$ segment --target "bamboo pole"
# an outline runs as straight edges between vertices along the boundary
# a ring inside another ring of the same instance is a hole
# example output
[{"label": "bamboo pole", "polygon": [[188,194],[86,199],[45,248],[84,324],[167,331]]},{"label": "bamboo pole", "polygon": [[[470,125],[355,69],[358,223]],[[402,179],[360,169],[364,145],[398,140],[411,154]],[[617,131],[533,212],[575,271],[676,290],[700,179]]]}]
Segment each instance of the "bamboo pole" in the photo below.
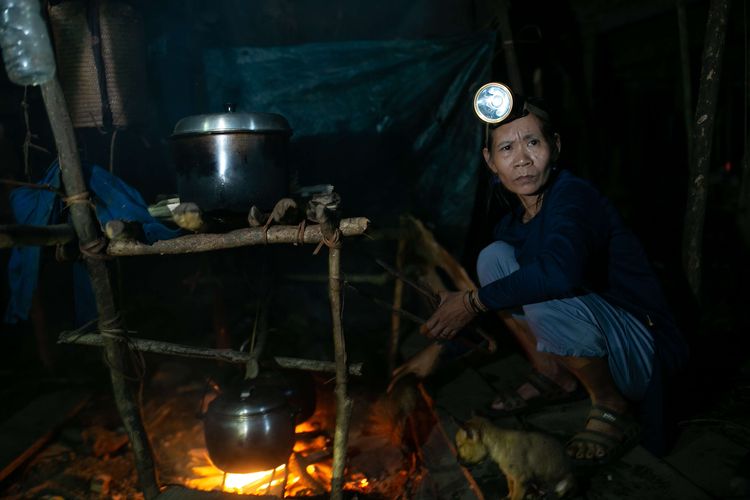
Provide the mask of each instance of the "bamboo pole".
[{"label": "bamboo pole", "polygon": [[688,160],[689,165],[691,162],[693,134],[692,112],[693,104],[690,62],[689,43],[685,0],[676,0],[677,15],[679,38],[681,68],[682,84],[683,109],[687,142]]},{"label": "bamboo pole", "polygon": [[700,85],[695,117],[695,126],[693,134],[693,153],[691,157],[688,192],[684,224],[683,247],[683,264],[688,282],[695,297],[699,298],[701,285],[702,245],[707,195],[707,180],[715,115],[718,96],[720,75],[725,41],[729,0],[710,0],[703,55]]},{"label": "bamboo pole", "polygon": [[499,0],[498,19],[500,31],[508,74],[513,91],[519,94],[523,94],[522,78],[517,59],[509,15],[509,0]]},{"label": "bamboo pole", "polygon": [[[738,200],[738,223],[741,235],[746,245],[750,246],[750,151],[749,147],[750,143],[750,131],[748,128],[748,114],[750,110],[750,75],[748,71],[750,67],[750,50],[748,50],[748,27],[745,23],[743,36],[744,46],[745,66],[743,78],[744,78],[743,127],[743,155],[740,186]],[[743,19],[747,19],[747,3],[743,2]]]},{"label": "bamboo pole", "polygon": [[75,232],[72,226],[68,224],[59,224],[57,225],[42,226],[26,225],[0,225],[0,248],[9,248],[19,246],[49,246],[68,243],[76,237]]},{"label": "bamboo pole", "polygon": [[[116,404],[132,445],[140,485],[147,500],[157,498],[159,489],[151,446],[143,425],[141,411],[132,385],[125,376],[128,365],[128,349],[126,343],[116,341],[117,332],[121,330],[120,320],[113,298],[107,269],[103,260],[84,255],[86,267],[89,275],[97,306],[99,327],[101,331],[112,332],[105,338],[105,351]],[[90,207],[73,130],[64,96],[57,78],[53,78],[50,82],[40,85],[42,94],[57,148],[63,183],[67,197],[76,201],[69,206],[74,228],[83,249],[97,241],[99,236]]]},{"label": "bamboo pole", "polygon": [[[398,350],[400,342],[401,315],[395,310],[401,310],[403,303],[403,296],[404,284],[402,280],[396,279],[394,285],[394,290],[393,311],[391,315],[391,330],[387,360],[388,366],[388,374],[390,375],[396,367],[398,355]],[[398,242],[396,258],[396,268],[398,272],[403,273],[405,264],[406,246],[406,238],[404,232],[404,223],[401,224],[402,233],[399,237]]]},{"label": "bamboo pole", "polygon": [[[133,337],[123,338],[134,350],[159,354],[201,359],[206,359],[237,364],[246,364],[250,358],[249,353],[227,349],[200,348],[186,345]],[[272,358],[281,368],[325,372],[336,372],[336,366],[333,362],[284,357],[274,357]],[[74,331],[67,331],[60,334],[57,341],[58,344],[70,344],[101,347],[105,344],[101,335],[93,333],[82,334]],[[356,376],[362,375],[362,363],[355,363],[348,366],[348,374]]]},{"label": "bamboo pole", "polygon": [[[196,253],[254,245],[288,243],[319,243],[322,239],[321,225],[312,225],[306,227],[300,235],[298,226],[271,226],[265,237],[263,228],[246,228],[220,234],[192,234],[168,240],[158,241],[150,245],[131,240],[127,241],[119,240],[110,242],[106,253],[111,256],[157,255]],[[365,234],[370,221],[365,218],[351,218],[341,220],[340,229],[343,236],[353,236]]]}]

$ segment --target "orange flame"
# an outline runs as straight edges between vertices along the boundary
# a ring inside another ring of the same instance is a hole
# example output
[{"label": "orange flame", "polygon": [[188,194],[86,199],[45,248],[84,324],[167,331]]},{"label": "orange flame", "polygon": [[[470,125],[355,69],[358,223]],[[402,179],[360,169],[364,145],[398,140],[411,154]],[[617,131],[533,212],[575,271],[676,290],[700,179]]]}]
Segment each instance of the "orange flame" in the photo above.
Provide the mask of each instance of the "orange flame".
[{"label": "orange flame", "polygon": [[[244,474],[226,473],[212,465],[205,449],[191,451],[193,458],[202,458],[205,465],[192,466],[192,470],[196,477],[187,479],[186,485],[191,488],[208,491],[217,490],[228,492],[244,494],[280,494],[285,475],[285,466],[281,465],[275,469]],[[288,477],[287,484],[292,483]]]},{"label": "orange flame", "polygon": [[[207,450],[203,448],[190,450],[191,469],[195,476],[186,480],[185,484],[190,488],[207,491],[222,491],[243,494],[256,494],[275,495],[281,497],[315,496],[330,490],[332,471],[330,459],[325,459],[309,465],[302,471],[296,461],[296,457],[326,449],[326,437],[321,435],[311,439],[296,441],[294,448],[295,455],[291,456],[289,463],[270,470],[243,474],[225,473],[213,465],[208,457]],[[370,484],[363,474],[353,474],[345,483],[345,489],[366,493],[370,492]],[[295,428],[297,433],[315,432],[318,428],[308,423],[302,423]]]}]

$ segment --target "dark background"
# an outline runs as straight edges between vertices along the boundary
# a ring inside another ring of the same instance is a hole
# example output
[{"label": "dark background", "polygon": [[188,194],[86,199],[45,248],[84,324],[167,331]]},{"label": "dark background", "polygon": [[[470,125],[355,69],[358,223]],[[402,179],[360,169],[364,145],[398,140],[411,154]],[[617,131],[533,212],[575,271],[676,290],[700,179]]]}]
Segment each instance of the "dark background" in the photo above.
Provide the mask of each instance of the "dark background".
[{"label": "dark background", "polygon": [[[747,14],[744,2],[733,2],[730,13],[710,167],[708,208],[704,239],[703,289],[698,300],[689,295],[681,269],[681,245],[688,167],[675,1],[567,1],[511,1],[510,16],[525,93],[543,96],[556,116],[562,137],[561,165],[593,181],[611,198],[645,246],[692,343],[698,382],[696,401],[706,404],[747,361],[746,266],[747,246],[739,227],[741,168],[747,145]],[[253,1],[227,0],[203,1],[165,0],[157,2],[130,2],[144,18],[146,50],[143,61],[148,84],[140,96],[149,110],[144,120],[118,132],[115,173],[141,191],[149,203],[160,193],[175,193],[175,179],[166,141],[177,119],[190,114],[211,112],[202,57],[204,49],[239,47],[292,47],[303,44],[372,41],[453,40],[486,34],[497,29],[496,4],[487,0],[356,1],[280,0]],[[270,353],[325,359],[332,357],[325,283],[325,258],[297,248],[253,248],[196,256],[124,259],[112,264],[116,292],[128,324],[143,337],[201,345],[216,345],[224,327],[226,343],[236,348],[246,338],[258,305],[272,296]],[[50,382],[104,370],[97,353],[83,348],[53,345],[58,332],[73,326],[69,264],[56,264],[51,252],[45,250],[36,321],[2,326],[3,374],[25,378],[37,390]],[[488,179],[477,149],[473,163],[462,166],[456,177],[471,171],[477,185],[459,201],[465,208],[463,227],[442,228],[440,215],[422,207],[418,213],[472,273],[473,261],[502,210],[492,203],[487,214]],[[25,173],[21,148],[26,132],[21,104],[25,92],[0,75],[0,167],[3,178],[39,180],[53,157],[33,149]],[[346,274],[380,275],[371,256],[394,260],[396,242],[388,236],[397,223],[390,193],[366,192],[367,199],[383,200],[359,214],[345,211],[346,216],[367,216],[374,221],[379,237],[347,243],[343,266]],[[389,314],[348,293],[344,317],[351,360],[383,366]],[[708,1],[686,1],[693,105],[696,100]],[[345,125],[342,134],[291,143],[298,158],[335,149],[344,157],[356,158],[358,138],[346,135]],[[109,161],[112,130],[80,129],[78,133],[83,159],[104,164]],[[30,126],[37,144],[54,149],[38,88],[28,88]],[[501,42],[487,64],[492,80],[509,81]],[[400,162],[399,149],[412,138],[405,134],[379,151],[385,159]],[[29,386],[6,387],[6,400],[21,405]],[[373,292],[389,300],[393,284],[372,285]],[[343,162],[326,165],[333,176],[351,165]],[[13,220],[4,195],[1,224]],[[440,181],[451,187],[456,179],[448,174]],[[414,182],[406,170],[397,182]],[[8,292],[6,285],[0,297],[5,304]],[[376,178],[383,172],[364,172]],[[0,253],[6,263],[9,251]]]}]

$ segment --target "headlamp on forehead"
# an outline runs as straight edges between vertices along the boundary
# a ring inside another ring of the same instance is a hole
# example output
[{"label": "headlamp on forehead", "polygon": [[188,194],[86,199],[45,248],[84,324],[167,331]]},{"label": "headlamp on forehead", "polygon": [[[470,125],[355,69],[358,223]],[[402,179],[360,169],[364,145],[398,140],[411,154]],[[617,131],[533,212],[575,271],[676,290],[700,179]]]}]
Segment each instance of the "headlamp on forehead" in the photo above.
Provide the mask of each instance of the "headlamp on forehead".
[{"label": "headlamp on forehead", "polygon": [[477,116],[491,128],[499,126],[525,116],[531,113],[545,120],[549,120],[549,114],[539,106],[539,100],[534,98],[526,98],[522,95],[516,94],[506,85],[502,83],[493,82],[483,85],[476,93],[474,99],[474,110]]},{"label": "headlamp on forehead", "polygon": [[528,113],[525,109],[524,100],[521,96],[514,96],[514,94],[508,86],[502,83],[494,82],[490,82],[479,88],[474,97],[474,110],[476,115],[485,123],[484,144],[488,148],[490,129],[512,121]]},{"label": "headlamp on forehead", "polygon": [[476,92],[474,99],[474,110],[477,116],[483,121],[489,124],[495,124],[501,122],[510,116],[513,110],[514,100],[513,92],[505,85],[501,83],[492,82],[484,85]]},{"label": "headlamp on forehead", "polygon": [[495,82],[485,84],[479,88],[474,97],[474,112],[485,124],[485,146],[489,145],[489,131],[500,126],[526,116],[531,113],[543,120],[549,122],[550,117],[542,104],[540,108],[540,100],[533,98],[526,99],[521,95],[515,94],[506,84]]}]

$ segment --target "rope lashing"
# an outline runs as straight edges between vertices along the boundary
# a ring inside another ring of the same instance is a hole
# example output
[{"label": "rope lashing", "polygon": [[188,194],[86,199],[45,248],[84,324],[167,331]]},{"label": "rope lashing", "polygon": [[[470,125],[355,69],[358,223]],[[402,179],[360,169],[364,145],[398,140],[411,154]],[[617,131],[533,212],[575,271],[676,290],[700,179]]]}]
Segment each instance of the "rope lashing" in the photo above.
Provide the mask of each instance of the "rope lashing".
[{"label": "rope lashing", "polygon": [[80,244],[79,247],[81,253],[86,257],[98,260],[108,260],[114,258],[111,256],[106,254],[105,251],[107,247],[107,241],[104,237],[100,237],[85,244]]}]

